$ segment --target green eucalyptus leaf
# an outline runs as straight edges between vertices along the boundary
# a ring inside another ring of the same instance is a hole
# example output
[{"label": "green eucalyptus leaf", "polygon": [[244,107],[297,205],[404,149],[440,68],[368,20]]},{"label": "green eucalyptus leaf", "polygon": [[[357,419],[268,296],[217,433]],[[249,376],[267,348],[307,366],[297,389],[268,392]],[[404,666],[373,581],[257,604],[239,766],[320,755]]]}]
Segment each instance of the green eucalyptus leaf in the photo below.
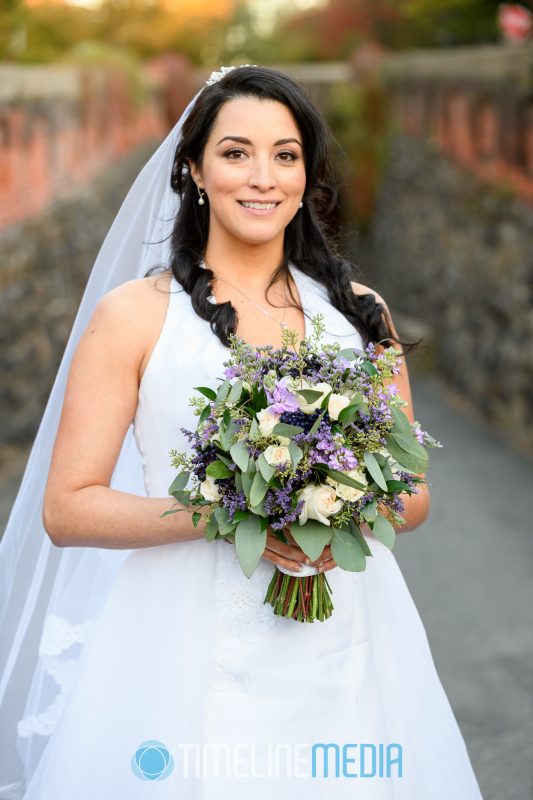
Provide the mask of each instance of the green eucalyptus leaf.
[{"label": "green eucalyptus leaf", "polygon": [[229,477],[233,474],[228,468],[222,461],[217,459],[216,461],[212,462],[207,466],[206,470],[206,474],[214,479],[219,478],[224,478]]},{"label": "green eucalyptus leaf", "polygon": [[290,441],[288,447],[291,458],[293,468],[296,467],[301,459],[303,458],[303,451],[294,441]]},{"label": "green eucalyptus leaf", "polygon": [[253,506],[259,505],[265,496],[268,489],[268,482],[263,477],[259,470],[254,476],[250,491],[250,505]]},{"label": "green eucalyptus leaf", "polygon": [[216,518],[214,511],[207,522],[205,536],[208,542],[212,542],[216,537],[218,533],[218,522]]},{"label": "green eucalyptus leaf", "polygon": [[246,518],[240,521],[237,526],[235,533],[235,544],[238,558],[243,572],[247,578],[250,578],[258,564],[265,549],[267,537],[266,529],[262,531],[262,527],[258,517],[252,514],[248,514]]},{"label": "green eucalyptus leaf", "polygon": [[268,518],[268,514],[265,510],[264,503],[264,498],[259,505],[249,507],[250,511],[259,517],[266,519]]},{"label": "green eucalyptus leaf", "polygon": [[239,427],[234,420],[230,420],[226,427],[225,427],[219,431],[220,437],[220,441],[221,445],[225,451],[230,451],[234,438],[239,429]]},{"label": "green eucalyptus leaf", "polygon": [[301,526],[296,522],[290,523],[289,528],[292,535],[303,552],[309,557],[311,561],[318,559],[327,544],[331,541],[332,535],[332,528],[314,520],[308,520],[305,524]]},{"label": "green eucalyptus leaf", "polygon": [[369,473],[376,483],[383,491],[387,491],[387,484],[380,467],[376,459],[372,453],[365,451],[364,456],[364,461]]},{"label": "green eucalyptus leaf", "polygon": [[185,472],[180,472],[175,478],[171,484],[167,493],[171,494],[175,491],[184,489],[188,482],[190,475],[190,471]]},{"label": "green eucalyptus leaf", "polygon": [[338,416],[338,420],[343,426],[347,425],[351,423],[358,417],[358,413],[361,407],[361,404],[355,404],[351,403],[340,411]]},{"label": "green eucalyptus leaf", "polygon": [[207,387],[192,387],[197,391],[198,391],[208,398],[209,399],[215,401],[217,397],[217,395],[215,391],[211,388]]},{"label": "green eucalyptus leaf", "polygon": [[198,423],[196,424],[201,425],[209,416],[211,411],[211,407],[208,403],[203,409],[199,417]]},{"label": "green eucalyptus leaf", "polygon": [[323,409],[309,430],[309,434],[311,434],[315,433],[318,429],[327,409]]},{"label": "green eucalyptus leaf", "polygon": [[251,423],[249,435],[252,440],[260,437],[261,435],[259,426],[256,417],[254,416]]},{"label": "green eucalyptus leaf", "polygon": [[219,406],[226,398],[231,388],[231,384],[229,379],[225,379],[219,387],[217,391],[216,398],[216,402]]},{"label": "green eucalyptus leaf", "polygon": [[[250,501],[250,494],[255,472],[252,472],[250,468],[246,472],[241,474],[242,488],[248,501]],[[250,461],[252,462],[252,458]]]},{"label": "green eucalyptus leaf", "polygon": [[357,539],[365,556],[373,556],[369,546],[367,541],[359,527],[352,518],[349,521],[349,526],[351,534]]},{"label": "green eucalyptus leaf", "polygon": [[427,456],[425,448],[419,444],[414,435],[409,437],[396,433],[392,433],[391,437],[396,443],[399,446],[404,450],[415,456],[422,458]]},{"label": "green eucalyptus leaf", "polygon": [[355,572],[364,571],[366,567],[366,558],[359,540],[345,530],[339,530],[334,528],[331,541],[331,551],[334,559],[338,566],[345,570]]},{"label": "green eucalyptus leaf", "polygon": [[394,547],[396,540],[396,533],[394,528],[388,520],[379,512],[372,526],[372,530],[377,539],[392,550]]},{"label": "green eucalyptus leaf", "polygon": [[304,398],[307,403],[312,404],[322,396],[324,393],[318,390],[306,389],[301,389],[299,390],[294,390],[296,394],[300,395]]},{"label": "green eucalyptus leaf", "polygon": [[363,370],[367,372],[371,377],[374,377],[378,375],[378,371],[377,369],[372,362],[367,360],[361,365]]},{"label": "green eucalyptus leaf", "polygon": [[216,506],[214,512],[214,514],[217,520],[219,532],[221,536],[225,536],[226,534],[231,532],[235,527],[235,523],[229,521],[229,511],[226,507],[222,506]]},{"label": "green eucalyptus leaf", "polygon": [[423,457],[415,455],[403,449],[393,437],[387,436],[386,441],[386,445],[393,458],[403,467],[415,473],[423,473],[427,470],[429,458],[426,451],[423,449]]},{"label": "green eucalyptus leaf", "polygon": [[356,350],[353,348],[346,348],[339,351],[338,356],[346,359],[350,361],[354,360],[361,355],[361,351]]},{"label": "green eucalyptus leaf", "polygon": [[411,492],[410,485],[404,482],[395,479],[387,480],[388,493],[400,493],[406,491]]},{"label": "green eucalyptus leaf", "polygon": [[276,468],[272,465],[268,463],[263,453],[261,453],[256,462],[259,471],[263,477],[266,482],[268,483],[276,472]]},{"label": "green eucalyptus leaf", "polygon": [[374,521],[378,512],[378,505],[376,500],[374,499],[363,507],[361,513],[363,517],[366,522],[370,523]]},{"label": "green eucalyptus leaf", "polygon": [[242,392],[243,384],[242,380],[238,379],[232,386],[227,399],[228,402],[236,403],[240,398]]},{"label": "green eucalyptus leaf", "polygon": [[396,430],[404,435],[409,436],[413,434],[413,430],[410,422],[406,415],[400,408],[393,406],[390,407],[391,414],[394,424]]},{"label": "green eucalyptus leaf", "polygon": [[[338,482],[348,486],[362,490],[366,490],[368,488],[367,485],[357,481],[352,478],[344,473],[335,469],[325,466],[325,470],[326,474]],[[318,467],[318,465],[313,465],[314,467]]]},{"label": "green eucalyptus leaf", "polygon": [[232,444],[229,450],[230,454],[234,461],[242,472],[246,472],[249,462],[250,457],[244,438]]},{"label": "green eucalyptus leaf", "polygon": [[191,503],[191,497],[190,499],[191,490],[177,490],[173,492],[172,491],[172,495],[176,501],[185,506],[189,506]]},{"label": "green eucalyptus leaf", "polygon": [[273,434],[286,437],[290,437],[296,434],[303,432],[304,429],[300,426],[292,425],[285,423],[277,423],[274,427],[272,431]]},{"label": "green eucalyptus leaf", "polygon": [[166,511],[159,516],[162,518],[168,516],[172,514],[179,513],[177,512],[184,510],[182,509],[173,509]]}]

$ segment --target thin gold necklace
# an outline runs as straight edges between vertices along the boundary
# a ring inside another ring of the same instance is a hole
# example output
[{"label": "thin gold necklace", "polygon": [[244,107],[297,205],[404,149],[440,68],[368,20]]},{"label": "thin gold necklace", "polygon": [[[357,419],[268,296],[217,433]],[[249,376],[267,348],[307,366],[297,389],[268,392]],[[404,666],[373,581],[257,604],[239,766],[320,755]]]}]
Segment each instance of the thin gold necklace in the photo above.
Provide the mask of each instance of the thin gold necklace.
[{"label": "thin gold necklace", "polygon": [[[284,307],[283,319],[280,321],[274,317],[254,300],[246,295],[241,289],[215,273],[211,266],[203,258],[200,264],[200,268],[209,268],[214,274],[217,279],[221,280],[231,286],[242,294],[248,301],[252,303],[267,316],[269,317],[278,323],[282,329],[288,328],[285,322],[284,322],[287,306]],[[216,299],[211,294],[208,301],[216,303]]]}]

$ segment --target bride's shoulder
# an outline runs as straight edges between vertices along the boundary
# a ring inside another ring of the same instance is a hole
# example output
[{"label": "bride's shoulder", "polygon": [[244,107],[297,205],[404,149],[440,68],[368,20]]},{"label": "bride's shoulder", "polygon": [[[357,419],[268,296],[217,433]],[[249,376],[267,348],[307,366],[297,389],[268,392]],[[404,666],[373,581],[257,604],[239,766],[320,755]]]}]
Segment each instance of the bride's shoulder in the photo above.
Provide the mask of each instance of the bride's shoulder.
[{"label": "bride's shoulder", "polygon": [[113,337],[124,337],[133,347],[137,341],[140,350],[144,351],[158,332],[164,319],[168,302],[172,272],[169,270],[146,277],[133,279],[123,282],[104,294],[98,303],[92,319],[98,321]]},{"label": "bride's shoulder", "polygon": [[169,269],[149,276],[127,280],[107,292],[103,299],[107,298],[111,299],[118,304],[132,302],[137,300],[144,301],[167,293],[172,279],[172,271]]},{"label": "bride's shoulder", "polygon": [[101,298],[99,305],[101,310],[119,318],[125,316],[145,320],[151,316],[163,313],[167,303],[172,275],[170,269],[150,276],[132,279],[124,282],[111,289]]}]

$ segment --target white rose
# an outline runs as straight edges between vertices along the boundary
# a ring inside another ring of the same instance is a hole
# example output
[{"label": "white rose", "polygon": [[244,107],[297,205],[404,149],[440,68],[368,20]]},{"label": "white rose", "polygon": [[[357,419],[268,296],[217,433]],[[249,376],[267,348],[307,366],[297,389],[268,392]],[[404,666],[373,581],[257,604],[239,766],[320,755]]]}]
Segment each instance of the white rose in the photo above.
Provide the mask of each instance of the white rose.
[{"label": "white rose", "polygon": [[[365,491],[341,483],[329,477],[325,480],[330,484],[335,487],[336,494],[344,500],[353,502],[362,497]],[[343,473],[354,480],[367,486],[367,481],[365,475],[360,471],[356,469],[353,469],[348,471],[343,471]]]},{"label": "white rose", "polygon": [[340,511],[343,505],[342,500],[335,500],[335,490],[331,487],[324,484],[317,485],[319,486],[310,485],[304,488],[298,495],[298,500],[304,500],[304,505],[299,516],[299,524],[304,525],[308,519],[314,519],[326,525],[330,525],[328,517]]},{"label": "white rose", "polygon": [[328,403],[328,411],[330,418],[334,420],[338,420],[339,414],[341,410],[349,405],[350,401],[349,397],[343,395],[332,393],[330,396]]},{"label": "white rose", "polygon": [[259,429],[262,436],[269,436],[272,432],[274,427],[279,421],[281,415],[272,412],[267,408],[260,410],[256,415],[259,423]]},{"label": "white rose", "polygon": [[301,394],[296,394],[296,398],[301,411],[309,415],[319,408],[324,396],[330,392],[332,387],[328,383],[322,382],[315,384],[311,384],[305,379],[301,380],[297,379],[293,381],[293,390],[297,392],[300,389],[308,389],[322,392],[320,396],[314,402],[308,403]]},{"label": "white rose", "polygon": [[291,462],[289,449],[285,446],[270,445],[264,452],[264,456],[268,464],[273,465],[278,465],[287,462]]},{"label": "white rose", "polygon": [[205,499],[211,502],[215,501],[220,499],[221,495],[217,484],[215,484],[214,480],[211,476],[207,475],[205,480],[200,483],[200,492]]},{"label": "white rose", "polygon": [[287,445],[289,444],[291,440],[290,437],[287,437],[279,435],[277,437],[280,445]]}]

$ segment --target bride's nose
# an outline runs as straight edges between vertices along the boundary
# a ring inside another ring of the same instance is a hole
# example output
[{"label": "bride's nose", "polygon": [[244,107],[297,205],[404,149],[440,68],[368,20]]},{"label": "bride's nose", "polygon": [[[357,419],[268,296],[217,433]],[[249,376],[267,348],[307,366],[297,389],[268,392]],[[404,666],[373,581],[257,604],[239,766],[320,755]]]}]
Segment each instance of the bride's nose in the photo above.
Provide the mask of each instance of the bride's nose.
[{"label": "bride's nose", "polygon": [[269,156],[262,157],[257,155],[250,161],[250,170],[248,178],[248,186],[256,188],[262,191],[267,191],[276,186],[276,181],[274,165]]}]

